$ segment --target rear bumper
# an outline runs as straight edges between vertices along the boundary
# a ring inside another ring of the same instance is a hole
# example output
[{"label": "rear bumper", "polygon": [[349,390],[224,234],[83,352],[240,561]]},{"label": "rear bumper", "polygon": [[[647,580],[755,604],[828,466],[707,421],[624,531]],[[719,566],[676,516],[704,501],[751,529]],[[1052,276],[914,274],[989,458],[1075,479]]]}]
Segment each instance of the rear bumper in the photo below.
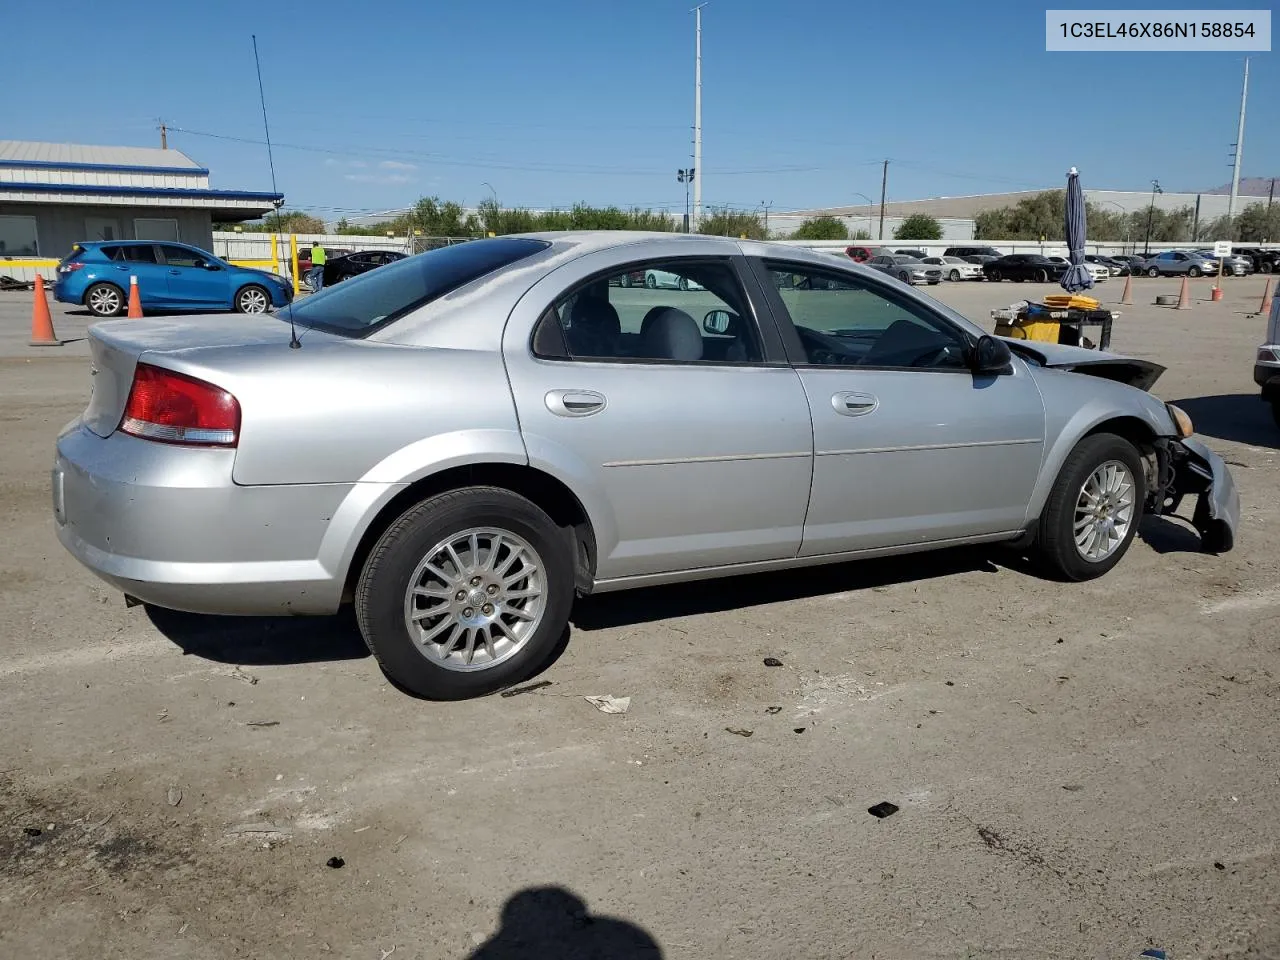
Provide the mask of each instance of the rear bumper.
[{"label": "rear bumper", "polygon": [[195,613],[266,615],[279,614],[326,614],[336,611],[341,601],[344,565],[323,559],[331,522],[356,484],[237,486],[231,479],[234,450],[189,449],[142,440],[117,433],[103,439],[76,422],[59,437],[51,479],[54,517],[58,538],[68,551],[101,579],[147,603]]},{"label": "rear bumper", "polygon": [[[1254,382],[1260,387],[1264,398],[1269,399],[1280,396],[1280,363],[1275,364],[1259,362],[1254,365],[1253,376]],[[1280,356],[1280,345],[1275,346],[1265,345],[1262,349],[1269,349]]]}]

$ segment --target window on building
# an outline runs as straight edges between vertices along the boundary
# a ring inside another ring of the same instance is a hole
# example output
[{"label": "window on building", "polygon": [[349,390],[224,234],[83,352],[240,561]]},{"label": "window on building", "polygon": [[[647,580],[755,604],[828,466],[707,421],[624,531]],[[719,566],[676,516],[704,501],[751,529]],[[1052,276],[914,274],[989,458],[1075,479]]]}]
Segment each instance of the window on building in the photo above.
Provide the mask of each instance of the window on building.
[{"label": "window on building", "polygon": [[134,222],[134,231],[135,239],[176,242],[180,241],[177,219],[159,218],[136,218]]},{"label": "window on building", "polygon": [[36,223],[35,217],[6,215],[0,217],[0,256],[7,257],[38,256],[38,247]]}]

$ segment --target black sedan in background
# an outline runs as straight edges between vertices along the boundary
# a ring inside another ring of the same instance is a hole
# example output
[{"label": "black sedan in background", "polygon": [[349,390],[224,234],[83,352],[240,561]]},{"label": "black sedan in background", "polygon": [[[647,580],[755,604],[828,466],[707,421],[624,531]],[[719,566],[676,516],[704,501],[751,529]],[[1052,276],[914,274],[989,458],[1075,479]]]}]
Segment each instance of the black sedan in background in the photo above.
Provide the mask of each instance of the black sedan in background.
[{"label": "black sedan in background", "polygon": [[378,267],[404,259],[407,255],[399,252],[378,250],[355,252],[328,260],[324,266],[324,285],[329,286],[351,277],[365,273]]},{"label": "black sedan in background", "polygon": [[1047,282],[1060,280],[1067,270],[1067,266],[1037,254],[1011,254],[983,263],[983,273],[989,281],[1000,281],[1006,279],[1017,281]]}]

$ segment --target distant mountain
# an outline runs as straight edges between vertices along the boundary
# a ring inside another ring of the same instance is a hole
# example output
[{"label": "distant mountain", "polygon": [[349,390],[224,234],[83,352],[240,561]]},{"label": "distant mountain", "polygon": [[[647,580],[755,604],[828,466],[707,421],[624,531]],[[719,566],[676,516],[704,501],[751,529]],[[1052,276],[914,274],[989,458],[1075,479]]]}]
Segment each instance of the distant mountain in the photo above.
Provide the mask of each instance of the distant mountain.
[{"label": "distant mountain", "polygon": [[[1271,187],[1271,177],[1250,177],[1241,179],[1239,185],[1239,196],[1255,196],[1266,197]],[[1229,195],[1231,187],[1230,181],[1221,186],[1206,190],[1200,192],[1207,194],[1214,194]],[[1277,189],[1280,190],[1280,177],[1278,181]]]}]

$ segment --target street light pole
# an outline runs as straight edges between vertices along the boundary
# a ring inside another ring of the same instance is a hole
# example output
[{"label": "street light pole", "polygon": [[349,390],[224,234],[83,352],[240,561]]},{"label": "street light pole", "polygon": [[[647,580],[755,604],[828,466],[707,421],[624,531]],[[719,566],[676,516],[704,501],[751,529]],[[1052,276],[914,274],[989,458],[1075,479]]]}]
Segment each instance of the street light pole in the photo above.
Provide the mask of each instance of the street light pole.
[{"label": "street light pole", "polygon": [[1118,202],[1114,201],[1103,200],[1102,203],[1116,206],[1121,213],[1124,221],[1125,230],[1124,245],[1127,247],[1129,243],[1130,231],[1130,220],[1127,209]]},{"label": "street light pole", "polygon": [[871,231],[871,227],[873,216],[874,201],[869,197],[867,195],[857,191],[853,191],[854,195],[860,197],[868,203],[868,211],[867,215],[868,223],[867,232],[869,237]]},{"label": "street light pole", "polygon": [[772,201],[766,202],[762,201],[761,205],[764,210],[764,239],[769,239],[769,231],[768,227],[769,221],[769,211],[773,203]]},{"label": "street light pole", "polygon": [[686,203],[683,228],[686,233],[690,232],[690,197],[689,193],[690,185],[693,181],[696,170],[692,168],[678,168],[677,175],[677,180],[685,185]]},{"label": "street light pole", "polygon": [[1154,200],[1157,193],[1164,193],[1156,179],[1151,179],[1152,189],[1146,232],[1145,247],[1144,251],[1145,255],[1149,257],[1150,253],[1150,242],[1152,230],[1154,206]]}]

